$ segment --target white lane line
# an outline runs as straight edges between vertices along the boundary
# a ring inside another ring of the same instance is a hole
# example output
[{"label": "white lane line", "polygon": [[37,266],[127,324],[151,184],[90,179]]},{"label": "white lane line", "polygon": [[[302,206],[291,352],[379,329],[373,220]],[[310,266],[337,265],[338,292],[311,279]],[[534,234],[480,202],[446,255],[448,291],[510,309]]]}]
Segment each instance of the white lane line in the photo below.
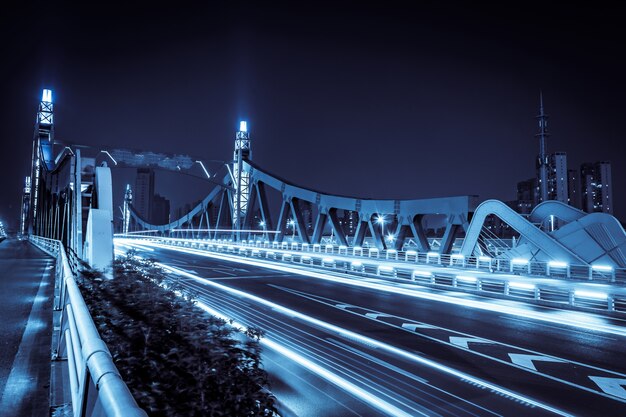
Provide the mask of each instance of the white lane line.
[{"label": "white lane line", "polygon": [[[329,337],[327,340],[368,360],[376,363],[408,378],[424,384],[435,390],[450,396],[454,398],[491,414],[498,415],[498,414],[479,405],[442,389],[434,385],[429,384],[427,380],[419,377],[406,371],[359,350]],[[464,411],[468,411],[466,409],[460,408]]]},{"label": "white lane line", "polygon": [[48,300],[44,297],[44,293],[46,285],[46,278],[49,274],[49,267],[50,261],[48,260],[43,272],[36,296],[33,302],[27,323],[16,355],[0,401],[0,410],[7,415],[15,415],[21,408],[21,404],[29,399],[37,388],[37,384],[45,382],[37,379],[35,374],[36,370],[31,365],[30,360],[34,359],[32,351],[36,348],[35,343],[36,334],[41,331],[42,327],[46,327],[48,323],[43,323],[40,318],[45,307],[45,304]]},{"label": "white lane line", "polygon": [[567,361],[563,360],[553,357],[538,355],[519,354],[513,353],[509,353],[512,363],[532,370],[537,371],[534,362],[544,362],[563,363],[567,363]]}]

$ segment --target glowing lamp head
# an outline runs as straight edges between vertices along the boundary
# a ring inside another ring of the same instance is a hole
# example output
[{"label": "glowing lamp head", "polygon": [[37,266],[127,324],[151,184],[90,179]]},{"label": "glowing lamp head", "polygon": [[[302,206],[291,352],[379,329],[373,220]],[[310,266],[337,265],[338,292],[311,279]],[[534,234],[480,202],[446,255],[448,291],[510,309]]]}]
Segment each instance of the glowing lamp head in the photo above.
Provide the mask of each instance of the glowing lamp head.
[{"label": "glowing lamp head", "polygon": [[43,91],[42,98],[42,102],[52,103],[52,91],[49,89],[44,89]]},{"label": "glowing lamp head", "polygon": [[242,132],[247,132],[247,122],[245,121],[240,121],[240,126],[239,131]]},{"label": "glowing lamp head", "polygon": [[385,219],[383,215],[378,215],[376,219],[376,222],[381,225],[385,223]]}]

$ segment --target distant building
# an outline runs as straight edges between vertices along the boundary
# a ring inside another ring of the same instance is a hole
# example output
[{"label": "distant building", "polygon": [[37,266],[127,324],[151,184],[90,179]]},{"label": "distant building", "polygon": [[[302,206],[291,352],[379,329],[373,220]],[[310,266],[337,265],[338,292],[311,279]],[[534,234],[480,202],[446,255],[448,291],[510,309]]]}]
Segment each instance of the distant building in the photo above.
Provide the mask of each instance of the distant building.
[{"label": "distant building", "polygon": [[151,223],[157,225],[161,225],[166,224],[170,222],[170,201],[164,197],[156,193],[152,201],[152,206]]},{"label": "distant building", "polygon": [[581,195],[581,208],[587,212],[598,212],[613,213],[612,193],[611,162],[597,162],[595,163],[585,163],[581,165],[580,173]]},{"label": "distant building", "polygon": [[529,214],[537,203],[539,196],[538,178],[532,178],[524,181],[518,182],[517,187],[517,198],[515,206],[516,211],[521,214]]},{"label": "distant building", "polygon": [[135,188],[133,196],[133,206],[139,215],[146,221],[151,221],[152,217],[152,205],[154,197],[155,176],[153,168],[138,168],[136,178]]},{"label": "distant building", "polygon": [[568,188],[567,165],[567,157],[565,152],[556,152],[548,156],[548,176],[547,180],[548,194],[548,200],[554,200],[562,202],[566,204],[568,203]]},{"label": "distant building", "polygon": [[568,204],[573,207],[580,209],[581,207],[581,184],[580,180],[579,171],[575,169],[568,169],[568,176],[567,174],[568,182]]}]

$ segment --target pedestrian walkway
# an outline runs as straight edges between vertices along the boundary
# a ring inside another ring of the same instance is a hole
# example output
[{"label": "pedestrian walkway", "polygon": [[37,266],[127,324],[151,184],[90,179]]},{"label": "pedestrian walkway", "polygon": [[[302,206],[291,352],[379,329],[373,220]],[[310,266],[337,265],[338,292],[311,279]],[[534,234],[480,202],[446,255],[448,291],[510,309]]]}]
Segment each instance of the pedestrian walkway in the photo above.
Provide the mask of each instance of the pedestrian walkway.
[{"label": "pedestrian walkway", "polygon": [[54,268],[55,260],[26,241],[10,238],[0,243],[0,328],[1,341],[0,346],[0,415],[8,417],[17,416],[23,417],[32,416],[40,417],[49,415],[50,370],[52,326],[52,305]]}]

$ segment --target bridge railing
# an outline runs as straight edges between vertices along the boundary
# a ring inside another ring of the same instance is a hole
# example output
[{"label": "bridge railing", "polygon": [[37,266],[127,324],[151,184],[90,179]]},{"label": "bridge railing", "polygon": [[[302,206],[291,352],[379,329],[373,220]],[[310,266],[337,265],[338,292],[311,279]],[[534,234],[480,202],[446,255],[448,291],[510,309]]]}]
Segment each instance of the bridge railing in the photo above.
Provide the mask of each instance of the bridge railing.
[{"label": "bridge railing", "polygon": [[[411,249],[398,251],[394,249],[380,250],[375,247],[352,247],[329,244],[311,244],[285,241],[279,242],[256,239],[258,240],[243,241],[236,243],[239,245],[286,250],[340,255],[429,265],[447,267],[454,267],[466,269],[520,275],[611,283],[626,284],[626,269],[599,264],[589,265],[578,265],[555,261],[532,261],[520,258],[509,259],[484,256],[464,256],[460,254],[442,254],[438,252],[421,252]],[[168,239],[151,235],[132,234],[125,237],[134,238]],[[221,239],[199,239],[222,244],[233,244],[233,240]],[[124,237],[121,233],[118,237]]]},{"label": "bridge railing", "polygon": [[[525,272],[534,270],[525,263],[501,260],[500,266],[506,274],[468,274],[478,268],[482,272],[488,272],[488,266],[493,264],[485,258],[467,259],[452,255],[438,257],[433,254],[407,253],[402,254],[384,251],[382,255],[378,252],[355,248],[357,255],[352,255],[349,248],[312,245],[297,248],[289,242],[278,243],[262,242],[234,242],[230,240],[203,240],[144,236],[146,240],[155,241],[174,246],[193,248],[232,255],[310,267],[336,272],[352,272],[367,276],[384,277],[438,286],[472,291],[519,300],[530,300],[556,306],[567,305],[581,309],[626,314],[626,294],[620,286],[599,289],[595,287],[561,285],[559,280],[534,280]],[[436,264],[442,268],[430,269],[412,266],[425,263]],[[565,268],[562,264],[553,265],[552,269]],[[131,238],[142,238],[134,234]],[[348,249],[348,256],[344,255]]]},{"label": "bridge railing", "polygon": [[[292,264],[296,264],[339,272],[349,271],[364,275],[396,278],[420,283],[481,292],[517,299],[533,300],[551,305],[568,305],[577,308],[608,311],[618,313],[626,313],[626,293],[620,285],[609,287],[604,285],[584,286],[561,285],[571,281],[571,276],[585,276],[584,281],[596,284],[600,280],[604,282],[626,282],[625,270],[600,271],[586,266],[580,269],[584,272],[575,271],[577,267],[559,263],[526,263],[521,260],[489,259],[485,257],[472,257],[468,259],[453,255],[440,255],[410,251],[402,252],[369,250],[365,248],[349,248],[341,246],[305,245],[297,246],[291,242],[234,242],[230,240],[199,240],[145,236],[146,240],[157,241],[170,245],[188,247],[223,253]],[[548,273],[557,280],[534,280],[532,273]],[[426,265],[438,266],[436,269],[424,269]],[[507,274],[490,274],[498,269]],[[134,234],[131,238],[142,238]],[[571,269],[568,280],[567,269]]]},{"label": "bridge railing", "polygon": [[65,352],[67,356],[73,417],[147,417],[147,415],[137,404],[114,364],[110,353],[104,342],[100,337],[75,280],[77,273],[78,260],[73,252],[67,253],[62,242],[37,236],[30,236],[30,242],[56,258],[55,285],[55,295],[54,308],[61,311],[61,331],[57,353]]}]

